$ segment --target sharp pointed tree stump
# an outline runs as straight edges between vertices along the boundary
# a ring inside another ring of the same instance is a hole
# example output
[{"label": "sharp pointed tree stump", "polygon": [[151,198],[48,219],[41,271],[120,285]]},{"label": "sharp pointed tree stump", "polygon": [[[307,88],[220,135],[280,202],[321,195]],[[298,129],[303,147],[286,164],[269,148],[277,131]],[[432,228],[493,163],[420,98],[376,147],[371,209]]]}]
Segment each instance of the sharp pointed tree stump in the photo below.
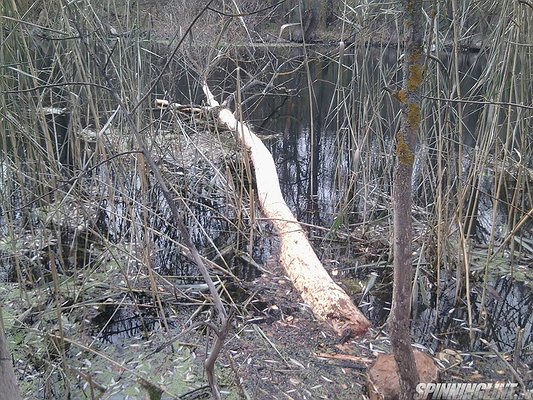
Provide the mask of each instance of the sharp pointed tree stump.
[{"label": "sharp pointed tree stump", "polygon": [[[367,373],[367,383],[370,400],[397,400],[400,396],[400,390],[397,365],[394,358],[393,354],[384,354],[379,356]],[[420,382],[425,383],[435,383],[438,378],[438,369],[434,363],[432,358],[422,352],[415,350],[414,356],[418,373],[420,378]]]}]

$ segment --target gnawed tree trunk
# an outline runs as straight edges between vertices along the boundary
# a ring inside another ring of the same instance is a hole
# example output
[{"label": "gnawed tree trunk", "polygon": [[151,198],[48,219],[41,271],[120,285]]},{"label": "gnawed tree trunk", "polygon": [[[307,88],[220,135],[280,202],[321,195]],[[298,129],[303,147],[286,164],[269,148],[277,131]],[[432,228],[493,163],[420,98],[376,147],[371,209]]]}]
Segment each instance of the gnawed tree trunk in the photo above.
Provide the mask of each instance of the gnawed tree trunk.
[{"label": "gnawed tree trunk", "polygon": [[19,400],[20,396],[17,383],[17,379],[15,375],[12,363],[12,359],[7,346],[7,341],[4,333],[4,329],[1,304],[0,306],[0,400]]},{"label": "gnawed tree trunk", "polygon": [[[217,121],[235,133],[239,141],[248,149],[250,158],[254,168],[258,200],[265,217],[269,219],[279,236],[281,244],[280,255],[280,262],[287,275],[303,299],[309,306],[317,318],[330,326],[339,336],[346,337],[363,335],[368,329],[371,324],[353,303],[350,298],[332,279],[324,268],[311,246],[304,231],[284,201],[280,188],[274,161],[269,151],[260,139],[248,129],[246,125],[237,121],[231,111],[226,108],[220,108]],[[208,99],[209,106],[213,109],[219,105],[205,84],[204,91]]]}]

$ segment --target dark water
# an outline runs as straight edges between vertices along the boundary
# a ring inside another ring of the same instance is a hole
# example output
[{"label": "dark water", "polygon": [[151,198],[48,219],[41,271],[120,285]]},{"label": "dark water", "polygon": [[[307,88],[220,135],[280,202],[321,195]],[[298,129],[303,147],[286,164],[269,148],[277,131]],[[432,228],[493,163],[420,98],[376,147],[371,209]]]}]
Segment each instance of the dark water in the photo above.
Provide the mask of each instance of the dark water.
[{"label": "dark water", "polygon": [[[360,229],[370,219],[385,219],[384,236],[389,237],[388,223],[390,216],[391,170],[393,149],[392,136],[398,124],[398,110],[383,99],[381,104],[373,103],[368,112],[377,111],[371,107],[381,107],[379,111],[380,121],[369,127],[356,115],[352,124],[363,131],[347,139],[346,125],[336,119],[335,112],[338,108],[336,83],[339,79],[337,63],[316,62],[311,65],[310,81],[303,71],[284,84],[295,90],[291,97],[269,97],[249,117],[254,123],[258,134],[280,134],[269,142],[287,204],[301,222],[336,228],[340,213],[346,212],[344,229]],[[448,348],[466,352],[489,351],[480,339],[485,339],[502,352],[512,352],[518,345],[517,336],[523,346],[522,361],[527,364],[533,364],[533,351],[531,347],[533,294],[530,286],[502,275],[489,278],[486,302],[481,303],[483,287],[480,281],[474,283],[469,295],[472,307],[472,327],[468,322],[466,294],[456,296],[456,277],[449,271],[442,272],[439,294],[437,292],[434,271],[430,264],[423,279],[417,280],[417,287],[423,282],[424,288],[418,287],[418,296],[414,303],[412,332],[415,342],[437,351]],[[373,270],[378,273],[378,282],[360,307],[376,326],[384,325],[390,308],[392,268],[385,255],[381,260],[386,266],[359,268],[355,277],[365,281]],[[488,223],[482,213],[492,212],[492,200],[486,195],[487,206],[470,212],[475,213],[473,243],[483,249],[493,224],[506,222],[506,211],[502,209],[496,220]],[[329,246],[326,239],[315,240],[315,249],[324,258],[335,258],[344,259],[357,266],[357,244],[348,242],[343,247],[325,251]],[[476,145],[477,125],[480,109],[474,105],[465,110],[465,132],[462,142],[466,149]],[[476,81],[481,70],[476,55],[465,55],[463,59],[463,92],[468,93]],[[374,79],[373,84],[379,86],[380,73],[369,64],[369,74],[359,78],[359,85],[347,86],[354,90],[365,90],[361,79]],[[356,165],[353,148],[358,145],[371,155]],[[389,58],[381,61],[393,71],[396,61],[396,52],[389,52]],[[357,96],[352,100],[355,107],[362,107],[366,97]],[[531,258],[516,263],[527,269],[532,267]],[[346,187],[347,175],[353,176],[356,183],[351,187]],[[415,195],[415,204],[422,204],[429,199]],[[342,211],[339,206],[342,202],[349,204],[348,211]],[[308,81],[312,82],[312,92],[307,91]],[[308,228],[312,236],[319,231]],[[341,112],[341,118],[349,118],[346,113]],[[487,187],[484,194],[491,193],[492,189]],[[373,201],[373,211],[367,206]],[[352,58],[347,64],[355,65]],[[371,131],[365,136],[365,128]],[[369,98],[376,93],[368,93]]]},{"label": "dark water", "polygon": [[[339,261],[337,265],[342,275],[365,281],[372,271],[377,274],[376,284],[361,302],[361,308],[377,327],[385,322],[390,304],[392,267],[389,256],[392,174],[394,148],[393,137],[398,125],[398,108],[382,88],[399,81],[396,50],[387,51],[384,56],[378,50],[366,49],[366,63],[363,68],[361,55],[347,57],[343,68],[330,61],[314,61],[309,64],[309,76],[304,67],[276,82],[282,88],[256,102],[246,102],[254,93],[245,94],[245,119],[251,123],[258,135],[275,135],[266,140],[273,154],[285,200],[300,221],[341,232],[381,230],[383,239],[375,255],[362,261],[362,242],[355,240],[332,244],[321,229],[308,228],[318,255],[324,259]],[[517,337],[521,337],[524,347],[521,358],[524,363],[533,363],[533,350],[531,346],[533,297],[531,287],[505,276],[490,278],[487,300],[481,305],[482,285],[477,281],[469,294],[473,311],[471,327],[468,323],[465,295],[456,296],[456,277],[448,270],[443,272],[437,294],[434,267],[428,262],[417,284],[418,294],[414,304],[412,329],[415,342],[437,351],[447,347],[462,351],[487,351],[480,339],[491,341],[501,352],[511,352],[517,347]],[[197,186],[194,204],[190,205],[193,215],[186,222],[197,245],[208,258],[216,256],[215,247],[221,248],[227,243],[237,242],[246,250],[245,240],[233,226],[237,220],[218,218],[218,207],[225,202],[224,195],[215,189]],[[153,183],[149,195],[150,223],[154,242],[153,266],[156,271],[176,275],[179,282],[195,284],[196,269],[169,238],[180,239],[161,193]],[[145,239],[133,237],[135,224],[145,223],[141,217],[133,221],[128,215],[127,199],[141,195],[135,170],[117,179],[134,182],[121,196],[115,195],[113,203],[103,199],[96,228],[112,243]],[[113,341],[158,327],[159,314],[140,317],[134,312],[112,308],[96,316],[93,322],[99,330],[99,317],[105,329],[102,336]],[[462,145],[472,148],[476,145],[479,105],[466,105]],[[483,223],[482,214],[493,207],[489,196],[485,196],[485,209],[468,210],[474,215],[474,239],[479,246],[486,242],[486,233],[496,222]],[[477,55],[465,55],[463,59],[463,92],[468,93],[474,85],[481,69]],[[184,78],[176,90],[175,100],[193,99],[200,104],[202,95],[198,87],[190,89],[190,80]],[[274,250],[261,238],[256,238],[252,253],[257,262],[266,262]],[[418,189],[422,175],[418,166],[414,176],[415,204],[421,207],[436,200]],[[235,76],[212,78],[215,91],[233,91]],[[432,149],[435,139],[435,128],[427,121],[428,141],[421,143],[417,159],[423,159],[425,146]],[[236,274],[251,280],[257,272],[237,265],[232,265]],[[501,210],[500,220],[507,221],[506,210]],[[480,192],[482,197],[491,191],[491,187]],[[120,173],[110,170],[100,173],[111,175]],[[110,314],[116,320],[108,325]],[[356,302],[361,300],[359,295],[353,295]],[[183,182],[183,187],[190,187],[190,182]]]},{"label": "dark water", "polygon": [[[340,260],[341,274],[365,281],[372,271],[377,274],[376,284],[359,306],[377,327],[384,324],[390,307],[392,270],[388,246],[393,157],[393,133],[398,125],[398,108],[387,100],[380,89],[374,92],[360,93],[373,87],[379,88],[384,68],[389,77],[399,79],[396,69],[396,51],[389,51],[386,58],[370,63],[354,83],[350,83],[352,71],[357,64],[357,57],[348,58],[342,76],[336,63],[314,60],[309,66],[310,76],[303,68],[279,82],[285,90],[254,103],[245,103],[245,119],[250,122],[258,135],[265,137],[275,160],[282,190],[287,203],[299,220],[305,223],[347,232],[351,230],[364,231],[370,226],[379,226],[384,237],[377,254],[363,262],[360,258],[362,243],[354,241],[331,244],[320,229],[308,228],[317,252],[324,259]],[[454,275],[449,270],[443,271],[438,295],[433,266],[427,265],[417,283],[417,297],[414,302],[412,331],[415,342],[436,351],[448,348],[466,352],[487,351],[480,338],[492,342],[501,352],[513,352],[519,331],[524,347],[522,362],[533,363],[533,351],[527,344],[531,342],[533,296],[530,287],[504,276],[490,279],[488,299],[481,305],[482,285],[476,282],[469,294],[473,311],[471,327],[468,323],[466,295],[456,296],[456,283]],[[205,207],[208,198],[199,197],[200,202],[193,209],[196,218],[218,245],[235,240],[236,232],[228,231],[229,225],[214,218],[212,206],[216,206],[216,201]],[[162,237],[156,240],[159,250],[154,261],[154,266],[177,265],[181,269],[167,272],[181,276],[194,275],[195,268],[172,243]],[[168,224],[171,216],[159,194],[154,194],[159,216],[153,224],[157,231],[176,237],[175,228]],[[477,117],[480,111],[474,106],[465,111],[465,135],[462,140],[465,146],[475,145]],[[114,338],[137,333],[142,328],[136,319],[126,316],[126,322],[110,326],[106,336]],[[338,92],[336,81],[358,94],[348,98],[353,108],[362,108],[374,116],[372,121],[362,112],[349,114],[338,100],[347,94]],[[464,91],[474,84],[479,69],[475,64],[477,56],[464,56]],[[253,255],[257,262],[266,262],[274,251],[266,240],[256,239]],[[186,92],[187,84],[184,80],[176,94],[177,101],[192,95],[200,103],[202,94],[199,88]],[[219,90],[231,92],[235,84],[225,74],[219,79],[213,78],[212,84]],[[201,232],[193,227],[193,238],[199,247],[213,254],[213,249]],[[491,227],[483,226],[479,217],[473,229],[481,234],[472,237],[480,246],[486,238],[482,233]],[[240,276],[251,280],[256,275],[247,267],[233,269]],[[415,204],[421,205],[433,199],[415,194]],[[361,160],[353,159],[359,147]],[[359,302],[361,297],[355,294],[354,301]],[[414,182],[419,179],[415,170]],[[367,265],[357,269],[358,263]],[[492,202],[486,208],[492,210]]]}]

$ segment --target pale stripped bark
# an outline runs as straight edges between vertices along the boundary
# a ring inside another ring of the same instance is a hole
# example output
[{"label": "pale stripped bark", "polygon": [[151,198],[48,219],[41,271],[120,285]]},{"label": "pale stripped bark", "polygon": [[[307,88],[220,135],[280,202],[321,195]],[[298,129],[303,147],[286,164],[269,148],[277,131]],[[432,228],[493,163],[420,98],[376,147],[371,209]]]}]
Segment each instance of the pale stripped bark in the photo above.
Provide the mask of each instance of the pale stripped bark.
[{"label": "pale stripped bark", "polygon": [[[269,151],[260,139],[243,123],[238,122],[231,111],[223,107],[218,114],[219,123],[224,125],[236,134],[239,140],[249,151],[250,159],[254,167],[257,195],[262,211],[273,225],[281,240],[280,262],[290,280],[304,301],[311,309],[316,317],[327,324],[340,336],[357,336],[366,332],[371,324],[353,303],[348,295],[334,282],[325,269],[312,248],[302,227],[292,213],[283,199],[273,158]],[[216,107],[220,106],[205,84],[204,91],[208,98],[209,107]]]}]

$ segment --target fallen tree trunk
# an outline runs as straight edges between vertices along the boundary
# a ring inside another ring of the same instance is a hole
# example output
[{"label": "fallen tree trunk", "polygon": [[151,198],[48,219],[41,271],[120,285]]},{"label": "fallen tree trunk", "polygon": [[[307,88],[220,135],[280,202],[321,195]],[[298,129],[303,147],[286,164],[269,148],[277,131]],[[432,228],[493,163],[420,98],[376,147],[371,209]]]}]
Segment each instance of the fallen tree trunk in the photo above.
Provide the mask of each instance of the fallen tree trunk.
[{"label": "fallen tree trunk", "polygon": [[[237,121],[232,112],[225,107],[219,110],[218,118],[219,122],[235,133],[238,139],[248,150],[254,169],[258,200],[265,217],[269,219],[279,236],[281,244],[280,255],[280,262],[294,286],[318,319],[327,323],[340,336],[357,336],[363,334],[368,330],[370,323],[367,319],[353,303],[350,298],[332,279],[324,268],[311,246],[303,229],[288,207],[283,198],[274,161],[270,152],[263,143],[244,123]],[[210,107],[218,107],[219,103],[214,98],[208,87],[204,83],[204,90]]]},{"label": "fallen tree trunk", "polygon": [[[305,302],[311,309],[316,317],[330,326],[338,335],[346,338],[362,335],[368,330],[370,323],[353,303],[350,298],[332,279],[324,268],[311,246],[303,229],[284,201],[279,184],[277,173],[273,159],[269,151],[260,139],[243,123],[238,122],[231,111],[226,108],[219,108],[220,104],[215,100],[208,87],[204,84],[204,91],[208,99],[209,107],[213,110],[217,110],[218,123],[235,133],[237,138],[247,148],[254,169],[258,200],[265,217],[270,220],[279,236],[281,244],[280,255],[280,262],[287,275]],[[169,105],[163,102],[159,100],[158,105]]]}]

